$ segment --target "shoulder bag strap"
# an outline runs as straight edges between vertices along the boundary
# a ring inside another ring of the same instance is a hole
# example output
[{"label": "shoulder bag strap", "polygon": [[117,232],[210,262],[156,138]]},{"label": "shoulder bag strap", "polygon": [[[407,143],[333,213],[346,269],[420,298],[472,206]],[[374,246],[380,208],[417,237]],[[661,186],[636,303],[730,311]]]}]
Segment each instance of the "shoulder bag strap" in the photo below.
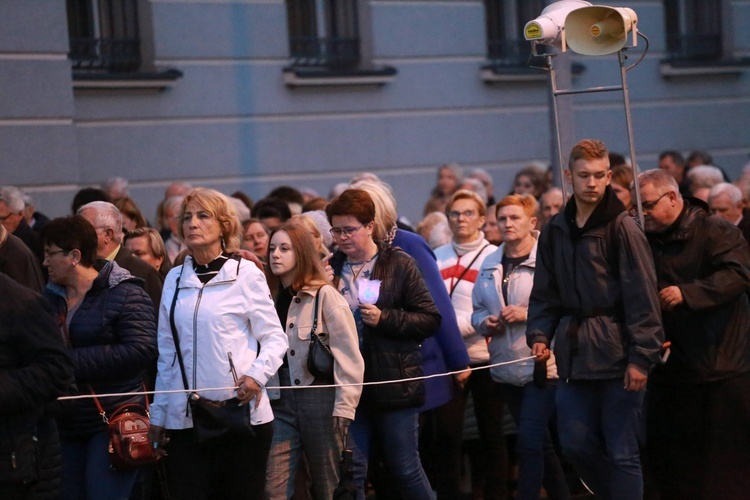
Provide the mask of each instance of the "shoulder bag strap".
[{"label": "shoulder bag strap", "polygon": [[318,318],[319,305],[320,289],[317,290],[316,295],[314,306],[314,318],[313,325],[311,330],[311,334],[317,335],[316,332],[317,332]]},{"label": "shoulder bag strap", "polygon": [[482,254],[489,245],[489,242],[481,248],[468,265],[464,269],[455,282],[452,287],[449,294],[449,298],[452,298],[453,293],[455,289],[458,284],[476,261]]},{"label": "shoulder bag strap", "polygon": [[177,278],[175,286],[175,290],[170,310],[170,325],[176,352],[180,367],[184,387],[187,391],[189,387],[184,366],[183,357],[181,351],[179,339],[174,318],[174,314],[179,290],[179,285],[181,276],[181,272]]}]

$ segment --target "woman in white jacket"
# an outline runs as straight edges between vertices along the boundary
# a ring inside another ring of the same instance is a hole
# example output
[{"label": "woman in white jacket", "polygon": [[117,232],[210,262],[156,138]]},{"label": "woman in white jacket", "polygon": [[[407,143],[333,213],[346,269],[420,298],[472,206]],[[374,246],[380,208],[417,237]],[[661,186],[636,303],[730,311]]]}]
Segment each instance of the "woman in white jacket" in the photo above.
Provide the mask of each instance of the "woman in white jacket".
[{"label": "woman in white jacket", "polygon": [[[338,466],[348,430],[360,398],[364,373],[364,361],[360,352],[356,326],[347,302],[336,288],[328,284],[319,253],[309,231],[300,224],[291,222],[272,231],[267,262],[270,270],[269,283],[275,294],[276,309],[281,321],[286,327],[289,345],[285,362],[274,378],[273,386],[291,387],[336,384],[342,386],[336,387],[270,391],[275,419],[274,435],[266,473],[266,499],[292,498],[294,492],[295,480],[303,453],[308,463],[315,498],[331,499],[339,481]],[[306,366],[314,323],[318,337],[329,347],[333,357],[333,373],[330,379],[313,376]]]},{"label": "woman in white jacket", "polygon": [[543,484],[551,499],[568,499],[569,495],[562,468],[552,445],[548,428],[554,409],[557,372],[553,355],[546,363],[536,367],[533,359],[511,362],[532,356],[526,341],[526,325],[528,302],[532,289],[539,232],[534,229],[536,222],[536,200],[530,195],[508,195],[496,205],[497,222],[503,237],[503,243],[499,249],[485,259],[473,290],[473,305],[472,324],[478,333],[490,338],[489,347],[492,364],[508,362],[512,363],[491,368],[492,379],[499,383],[503,397],[518,426],[517,450],[519,467],[518,488],[518,500],[538,499]]},{"label": "woman in white jacket", "polygon": [[[209,189],[197,188],[186,197],[181,208],[179,234],[191,252],[182,266],[173,268],[166,278],[160,308],[158,331],[159,356],[155,398],[151,408],[151,440],[159,453],[168,453],[167,468],[169,490],[172,498],[206,499],[210,498],[257,499],[263,496],[266,464],[273,432],[273,415],[265,386],[280,366],[287,349],[286,336],[280,325],[264,275],[255,265],[230,252],[239,248],[241,227],[233,208],[224,195]],[[207,399],[222,401],[236,396],[248,410],[253,433],[239,436],[227,435],[203,444],[194,442],[192,414],[188,409],[187,395],[182,392],[163,394],[158,391],[185,389],[170,322],[172,318],[175,326],[189,388]],[[228,388],[207,392],[207,388]],[[240,377],[235,383],[233,372]]]}]

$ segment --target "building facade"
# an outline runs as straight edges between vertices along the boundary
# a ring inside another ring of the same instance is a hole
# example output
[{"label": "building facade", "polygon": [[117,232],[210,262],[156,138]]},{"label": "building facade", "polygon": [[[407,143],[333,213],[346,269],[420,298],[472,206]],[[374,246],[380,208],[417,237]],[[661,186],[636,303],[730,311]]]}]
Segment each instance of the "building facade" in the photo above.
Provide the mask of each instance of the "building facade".
[{"label": "building facade", "polygon": [[[551,2],[537,0],[131,0],[5,0],[0,3],[0,79],[3,91],[0,103],[0,184],[15,184],[31,194],[39,210],[52,216],[66,214],[75,191],[117,175],[129,179],[131,195],[151,220],[166,185],[178,179],[230,192],[241,190],[257,200],[279,184],[314,188],[325,197],[331,187],[363,171],[373,171],[393,186],[401,211],[415,223],[435,182],[437,166],[450,162],[485,168],[494,176],[497,197],[508,191],[514,172],[530,161],[552,161],[549,79],[546,72],[527,68],[529,45],[523,38],[523,26]],[[660,151],[706,149],[734,180],[750,158],[750,64],[750,32],[740,28],[750,24],[750,2],[739,0],[642,0],[617,3],[637,11],[639,30],[649,37],[650,47],[642,63],[627,73],[635,143],[640,169],[654,168]],[[561,122],[564,131],[563,150],[583,137],[601,137],[615,152],[629,153],[621,92],[569,96]],[[617,56],[585,57],[566,54],[555,63],[569,70],[574,88],[619,83]],[[641,38],[629,56],[635,62],[646,46]]]}]

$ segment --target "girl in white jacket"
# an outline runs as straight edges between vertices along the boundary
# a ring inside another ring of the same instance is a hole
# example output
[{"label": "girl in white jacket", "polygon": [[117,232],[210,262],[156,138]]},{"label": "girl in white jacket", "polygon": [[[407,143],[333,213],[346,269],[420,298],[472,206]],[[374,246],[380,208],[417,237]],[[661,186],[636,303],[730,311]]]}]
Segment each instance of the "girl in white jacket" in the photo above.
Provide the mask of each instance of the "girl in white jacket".
[{"label": "girl in white jacket", "polygon": [[519,428],[517,444],[519,471],[517,499],[538,499],[543,484],[551,499],[568,499],[569,495],[563,472],[551,442],[548,427],[554,408],[557,373],[554,356],[540,366],[535,366],[533,358],[513,363],[511,362],[532,356],[526,341],[526,322],[529,297],[532,289],[538,237],[539,233],[533,229],[536,224],[536,201],[532,196],[509,195],[499,202],[496,209],[498,225],[503,237],[503,243],[499,249],[485,259],[473,290],[473,305],[472,324],[478,333],[490,338],[489,347],[492,364],[507,362],[512,363],[491,368],[492,379],[499,383],[503,397]]}]

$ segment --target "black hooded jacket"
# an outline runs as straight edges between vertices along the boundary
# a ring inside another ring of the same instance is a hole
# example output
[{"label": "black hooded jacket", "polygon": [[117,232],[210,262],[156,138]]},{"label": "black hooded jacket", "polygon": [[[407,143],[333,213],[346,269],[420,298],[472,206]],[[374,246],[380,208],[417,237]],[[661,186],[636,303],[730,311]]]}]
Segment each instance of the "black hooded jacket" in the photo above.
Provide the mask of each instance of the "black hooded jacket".
[{"label": "black hooded jacket", "polygon": [[538,245],[537,264],[528,312],[527,342],[530,347],[538,341],[550,346],[553,342],[560,378],[588,380],[620,378],[624,375],[627,365],[632,363],[648,370],[658,361],[663,334],[653,263],[645,235],[632,218],[624,214],[625,208],[608,185],[604,196],[582,228],[577,228],[575,199],[571,198],[562,212],[558,214],[543,228]]}]

